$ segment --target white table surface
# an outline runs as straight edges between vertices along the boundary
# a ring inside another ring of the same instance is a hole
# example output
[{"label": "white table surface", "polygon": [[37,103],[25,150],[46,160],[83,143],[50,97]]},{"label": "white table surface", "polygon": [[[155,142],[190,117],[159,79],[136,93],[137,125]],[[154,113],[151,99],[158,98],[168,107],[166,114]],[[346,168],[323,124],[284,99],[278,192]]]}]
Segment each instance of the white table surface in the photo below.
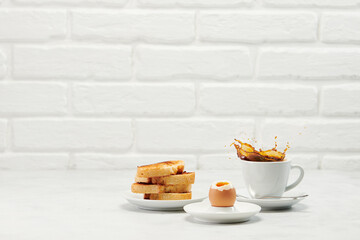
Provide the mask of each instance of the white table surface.
[{"label": "white table surface", "polygon": [[[114,239],[118,240],[135,239],[262,239],[360,239],[360,172],[316,171],[306,171],[305,177],[298,190],[307,192],[310,196],[290,210],[262,212],[247,222],[235,224],[211,224],[198,222],[184,212],[160,212],[140,210],[126,202],[121,195],[122,191],[129,190],[135,171],[84,171],[72,170],[66,171],[0,171],[0,240],[21,240],[25,239],[42,240],[73,240]],[[238,187],[242,187],[241,175],[237,171],[196,171],[196,183],[193,190],[207,190],[212,181],[226,178]]]}]

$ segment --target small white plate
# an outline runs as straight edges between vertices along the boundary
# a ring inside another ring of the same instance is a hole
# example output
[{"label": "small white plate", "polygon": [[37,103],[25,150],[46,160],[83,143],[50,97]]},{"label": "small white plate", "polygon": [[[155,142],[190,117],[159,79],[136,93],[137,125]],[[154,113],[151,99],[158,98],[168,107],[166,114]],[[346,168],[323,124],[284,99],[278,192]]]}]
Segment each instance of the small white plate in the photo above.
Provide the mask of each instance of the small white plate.
[{"label": "small white plate", "polygon": [[209,202],[205,200],[205,201],[197,203],[193,203],[185,206],[184,210],[195,218],[201,221],[209,222],[214,223],[227,223],[244,222],[248,220],[253,216],[260,212],[261,208],[257,205],[251,203],[247,203],[235,202],[234,207],[212,207]]},{"label": "small white plate", "polygon": [[[263,209],[285,209],[290,208],[295,204],[305,199],[307,197],[302,197],[294,199],[280,198],[282,199],[251,199],[246,190],[247,189],[239,189],[241,190],[236,189],[237,193],[247,197],[249,198],[239,197],[237,197],[237,201],[242,202],[253,203],[259,205]],[[298,196],[305,195],[305,193],[301,192],[291,192],[284,193],[283,197],[292,196]]]},{"label": "small white plate", "polygon": [[197,202],[201,201],[206,198],[206,195],[202,194],[193,193],[192,199],[186,200],[153,200],[143,199],[143,194],[137,194],[129,191],[123,193],[124,198],[130,203],[142,209],[151,210],[166,211],[183,210],[183,207],[188,204]]}]

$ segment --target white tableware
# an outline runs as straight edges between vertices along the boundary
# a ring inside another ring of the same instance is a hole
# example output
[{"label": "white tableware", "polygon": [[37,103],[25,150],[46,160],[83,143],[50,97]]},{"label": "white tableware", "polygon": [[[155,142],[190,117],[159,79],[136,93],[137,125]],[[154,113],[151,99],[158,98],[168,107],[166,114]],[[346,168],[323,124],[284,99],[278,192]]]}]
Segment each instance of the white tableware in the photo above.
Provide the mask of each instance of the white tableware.
[{"label": "white tableware", "polygon": [[[242,171],[245,185],[249,193],[252,198],[260,198],[268,196],[282,196],[284,192],[288,191],[292,189],[300,183],[303,178],[304,174],[304,170],[300,166],[291,164],[291,161],[288,160],[275,162],[261,162],[249,161],[241,160]],[[298,178],[293,184],[287,185],[290,171],[292,169],[296,169],[300,170],[300,174]]]},{"label": "white tableware", "polygon": [[191,215],[196,219],[207,222],[216,223],[227,223],[244,222],[249,220],[253,216],[260,212],[261,208],[256,204],[240,202],[235,202],[234,207],[212,207],[209,202],[210,201],[206,200],[202,202],[189,204],[184,207],[185,212],[189,213]]},{"label": "white tableware", "polygon": [[201,201],[206,198],[206,194],[203,194],[193,193],[192,199],[186,200],[153,200],[143,199],[143,194],[136,194],[129,191],[123,193],[124,198],[130,203],[142,209],[151,210],[167,211],[182,210],[185,205]]},{"label": "white tableware", "polygon": [[269,210],[270,209],[284,209],[291,208],[293,205],[298,203],[306,198],[305,193],[301,192],[293,192],[293,191],[285,193],[282,197],[304,196],[303,197],[293,198],[273,198],[257,199],[253,199],[246,196],[248,195],[246,189],[237,189],[236,192],[242,195],[247,197],[246,198],[242,197],[237,197],[237,201],[241,202],[252,203],[259,205],[263,209]]},{"label": "white tableware", "polygon": [[[270,196],[259,198],[256,199],[296,199],[306,197],[309,195],[305,194],[303,195],[295,196],[290,196],[286,197],[286,196],[279,197],[273,196],[275,197],[271,196]],[[236,197],[248,198],[251,199],[251,198],[238,194],[236,194]]]}]

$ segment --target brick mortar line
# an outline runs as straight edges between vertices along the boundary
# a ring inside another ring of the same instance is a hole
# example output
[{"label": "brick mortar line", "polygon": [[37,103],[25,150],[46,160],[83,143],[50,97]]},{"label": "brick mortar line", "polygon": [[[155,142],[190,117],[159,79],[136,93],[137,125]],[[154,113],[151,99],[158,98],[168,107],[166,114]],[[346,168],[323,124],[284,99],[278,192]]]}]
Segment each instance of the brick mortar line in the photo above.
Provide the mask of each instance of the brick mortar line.
[{"label": "brick mortar line", "polygon": [[[75,150],[70,153],[75,154],[90,154],[116,156],[127,156],[140,157],[144,156],[148,157],[165,156],[174,154],[179,155],[187,156],[191,156],[195,157],[196,155],[203,156],[217,156],[236,155],[235,149],[230,152],[223,152],[219,151],[207,153],[207,152],[198,153],[194,152],[173,153],[171,152],[152,152],[148,151],[138,152],[110,151],[91,151],[86,149],[84,150]],[[292,152],[288,155],[297,155],[295,156],[302,155],[314,155],[333,156],[334,154],[348,157],[349,156],[354,156],[360,155],[360,150],[356,151],[349,152],[345,150],[336,150],[332,151],[317,151],[309,152],[305,151],[299,152]],[[26,154],[33,155],[65,155],[69,154],[69,151],[60,151],[56,150],[44,151],[45,152],[39,151],[25,151],[21,151],[9,152],[4,152],[0,153],[4,155],[28,155]]]},{"label": "brick mortar line", "polygon": [[[173,155],[194,156],[197,160],[203,156],[232,156],[236,154],[234,151],[234,153],[214,150],[213,151],[193,152],[195,151],[190,152],[177,150],[161,151],[139,151],[141,150],[135,152],[127,150],[108,150],[110,149],[100,150],[81,149],[79,150],[75,149],[66,151],[55,149],[46,149],[36,150],[20,149],[15,151],[10,152],[6,152],[0,153],[0,154],[27,155],[25,154],[34,155],[44,155],[51,154],[49,155],[64,154],[74,154],[72,155],[81,154],[88,154],[103,155],[126,156],[139,156],[137,157],[146,156],[160,156]],[[315,155],[320,156],[343,156],[345,157],[360,156],[360,151],[354,151],[350,152],[345,150],[335,150],[331,152],[325,152],[328,154],[323,154],[324,151],[318,152],[317,151],[311,152],[301,151],[303,152],[294,152],[290,154],[294,156],[303,155]],[[74,161],[71,163],[75,163]]]},{"label": "brick mortar line", "polygon": [[7,62],[10,66],[6,66],[6,62],[5,65],[7,69],[6,78],[5,80],[9,81],[13,81],[14,77],[14,44],[10,44],[8,48],[10,60],[9,58]]},{"label": "brick mortar line", "polygon": [[323,87],[321,86],[317,86],[317,114],[319,117],[320,119],[322,116],[322,95]]},{"label": "brick mortar line", "polygon": [[262,86],[273,86],[281,84],[279,88],[296,85],[301,87],[308,86],[317,86],[317,84],[324,86],[332,86],[350,84],[360,85],[359,79],[352,78],[344,79],[339,78],[339,79],[332,78],[322,79],[271,79],[255,78],[256,81],[250,80],[245,80],[248,78],[227,80],[203,79],[194,77],[189,79],[156,80],[138,80],[135,75],[136,80],[134,83],[130,80],[120,81],[115,79],[113,80],[89,79],[84,80],[78,79],[66,79],[62,80],[50,78],[45,78],[41,79],[37,78],[10,79],[6,80],[0,80],[0,83],[19,83],[27,84],[25,83],[42,84],[63,84],[67,83],[82,84],[89,84],[109,86],[109,85],[124,86],[142,86],[146,85],[159,86],[163,85],[170,86],[192,84],[197,81],[201,84],[211,85],[236,86],[250,86],[254,84]]},{"label": "brick mortar line", "polygon": [[199,19],[199,12],[197,9],[194,13],[194,37],[193,44],[196,45],[200,44],[201,42],[199,34],[199,26],[200,28]]},{"label": "brick mortar line", "polygon": [[137,146],[137,140],[138,130],[136,124],[137,126],[136,119],[134,118],[132,119],[131,120],[131,127],[133,136],[132,137],[132,141],[131,146],[129,150],[129,152],[133,154],[137,152],[138,151]]},{"label": "brick mortar line", "polygon": [[6,133],[5,138],[5,146],[4,153],[11,153],[13,148],[13,131],[12,120],[11,118],[7,118],[6,125],[6,130],[5,128]]},{"label": "brick mortar line", "polygon": [[[237,79],[229,80],[210,80],[195,78],[195,77],[188,80],[177,79],[171,80],[138,80],[138,78],[136,82],[127,81],[109,80],[96,80],[92,79],[82,80],[68,80],[51,80],[51,78],[45,79],[30,79],[26,80],[22,79],[8,79],[8,81],[0,80],[0,83],[25,84],[41,84],[48,85],[59,84],[74,83],[80,85],[99,85],[108,86],[112,85],[117,86],[143,86],[148,85],[155,86],[168,86],[170,87],[184,85],[191,85],[198,80],[199,83],[211,86],[211,85],[234,86],[242,87],[245,86],[278,86],[280,89],[286,87],[295,86],[304,87],[321,85],[322,86],[333,86],[347,84],[351,84],[360,85],[359,79],[332,79],[328,80],[324,79],[318,79],[314,80],[308,79],[279,79],[270,80],[266,79],[256,78],[256,82]],[[340,80],[340,82],[335,82]]]},{"label": "brick mortar line", "polygon": [[86,41],[81,41],[74,39],[62,39],[60,40],[51,40],[47,42],[41,41],[33,41],[25,40],[24,42],[12,41],[0,41],[0,44],[12,44],[13,47],[44,48],[66,47],[71,48],[75,47],[88,48],[98,47],[113,48],[132,48],[135,44],[142,47],[163,50],[184,49],[189,50],[208,49],[231,50],[235,49],[244,50],[252,47],[256,47],[260,50],[275,50],[280,49],[299,50],[303,49],[320,50],[336,50],[341,53],[342,49],[348,50],[349,49],[360,49],[360,40],[358,44],[354,42],[350,43],[342,42],[336,43],[316,42],[318,41],[307,42],[256,42],[252,43],[244,42],[228,42],[224,41],[212,42],[207,42],[203,41],[196,43],[197,42],[185,43],[165,43],[161,42],[157,43],[150,43],[136,40],[132,42],[111,41],[100,42],[92,40]]},{"label": "brick mortar line", "polygon": [[75,117],[74,111],[74,107],[73,94],[74,94],[73,83],[67,83],[66,88],[67,86],[66,93],[66,104],[67,110],[65,114],[70,117]]},{"label": "brick mortar line", "polygon": [[39,80],[34,78],[32,79],[28,78],[27,80],[21,79],[9,79],[9,81],[0,80],[0,83],[20,83],[24,84],[28,83],[39,84],[57,84],[62,83],[87,84],[102,85],[107,86],[111,85],[122,86],[130,85],[139,86],[149,85],[158,86],[162,85],[172,86],[184,84],[192,84],[197,80],[200,84],[213,85],[221,85],[225,87],[232,86],[240,86],[238,87],[254,84],[262,86],[272,86],[280,84],[279,88],[297,85],[301,87],[317,86],[317,84],[322,84],[322,86],[329,86],[344,85],[349,84],[360,85],[360,75],[358,79],[351,78],[345,79],[321,79],[317,80],[301,79],[256,79],[256,81],[248,80],[245,78],[240,79],[224,80],[216,80],[196,79],[196,77],[186,80],[179,79],[169,80],[171,81],[163,80],[138,80],[135,82],[128,81],[108,80],[96,80],[92,79],[82,80],[52,80],[51,78],[43,79]]},{"label": "brick mortar line", "polygon": [[73,153],[66,152],[68,156],[68,160],[66,168],[67,168],[67,170],[77,169],[76,168],[76,159]]},{"label": "brick mortar line", "polygon": [[[11,119],[14,120],[46,120],[50,121],[57,120],[93,120],[114,121],[129,120],[133,119],[138,120],[155,120],[164,121],[162,120],[175,121],[177,120],[182,121],[200,120],[219,121],[232,121],[237,120],[242,121],[242,120],[246,121],[253,120],[257,117],[261,119],[272,120],[286,121],[287,120],[304,120],[302,121],[318,120],[321,122],[327,122],[325,121],[334,122],[360,122],[360,118],[359,115],[353,116],[340,116],[336,117],[318,116],[317,114],[311,115],[295,115],[291,116],[267,115],[252,114],[220,115],[183,115],[175,116],[177,115],[170,116],[162,115],[164,116],[157,115],[149,116],[123,115],[125,114],[113,115],[105,115],[100,113],[97,115],[76,115],[70,116],[65,114],[60,116],[54,115],[45,115],[12,116]],[[5,119],[7,118],[0,115],[0,119]]]},{"label": "brick mortar line", "polygon": [[66,9],[66,30],[65,41],[67,42],[71,42],[73,38],[73,19],[72,12],[68,9]]},{"label": "brick mortar line", "polygon": [[[68,82],[66,83],[67,91],[66,97],[67,115],[70,117],[74,117],[74,104],[73,100],[74,88],[74,83],[70,82]],[[66,31],[65,42],[71,42],[72,36],[72,30],[73,20],[71,11],[68,9],[66,9]],[[71,164],[73,164],[74,165],[76,163],[73,163],[73,158],[71,154],[69,154],[69,159],[68,168],[71,168]],[[58,81],[61,82],[65,82],[63,81]]]},{"label": "brick mortar line", "polygon": [[233,11],[269,11],[286,12],[309,11],[334,11],[355,12],[360,8],[359,4],[356,6],[305,6],[298,5],[288,6],[277,6],[270,4],[256,2],[248,4],[244,3],[241,3],[236,6],[232,5],[224,6],[206,6],[202,7],[198,6],[164,6],[142,6],[136,1],[131,1],[131,0],[124,4],[119,4],[83,3],[77,3],[73,4],[69,3],[48,3],[40,4],[35,2],[33,3],[17,3],[13,1],[3,1],[2,6],[11,9],[17,9],[21,8],[26,9],[30,9],[34,8],[39,9],[52,9],[65,8],[99,10],[112,10],[116,7],[118,11],[125,10],[133,10],[156,11],[189,11],[193,10],[210,11],[220,11],[224,12]]},{"label": "brick mortar line", "polygon": [[[12,116],[8,116],[7,121],[6,135],[5,142],[5,153],[8,153],[13,151],[14,143],[14,137],[13,120]],[[11,43],[11,45],[9,45],[7,51],[8,49],[10,59],[8,59],[5,63],[6,69],[6,74],[5,83],[10,82],[8,83],[12,83],[13,81],[14,60],[14,47]],[[10,64],[10,66],[6,66],[6,63]]]},{"label": "brick mortar line", "polygon": [[131,64],[131,78],[129,82],[131,83],[135,83],[138,82],[137,75],[137,69],[138,65],[136,57],[136,55],[138,47],[138,43],[133,43],[131,46]]},{"label": "brick mortar line", "polygon": [[317,164],[317,169],[321,170],[322,168],[323,170],[323,162],[324,154],[320,153],[319,152],[317,159],[318,163],[317,161],[318,166]]},{"label": "brick mortar line", "polygon": [[322,31],[321,30],[323,25],[322,21],[323,23],[323,16],[322,16],[323,14],[318,12],[317,15],[317,27],[316,38],[317,42],[322,43],[321,38]]}]

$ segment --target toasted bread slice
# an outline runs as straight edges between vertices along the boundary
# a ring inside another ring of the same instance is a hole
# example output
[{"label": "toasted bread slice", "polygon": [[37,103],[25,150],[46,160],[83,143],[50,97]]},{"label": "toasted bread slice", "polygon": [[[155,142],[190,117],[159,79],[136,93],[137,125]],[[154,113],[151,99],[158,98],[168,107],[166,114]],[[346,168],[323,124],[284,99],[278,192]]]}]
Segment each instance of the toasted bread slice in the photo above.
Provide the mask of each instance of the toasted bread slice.
[{"label": "toasted bread slice", "polygon": [[139,183],[133,183],[131,186],[131,191],[134,193],[160,193],[165,191],[165,190],[164,186],[160,185],[143,184]]},{"label": "toasted bread slice", "polygon": [[147,184],[137,183],[133,183],[131,187],[131,191],[135,193],[186,193],[191,192],[191,188],[192,186],[191,184],[183,185],[161,185]]},{"label": "toasted bread slice", "polygon": [[157,177],[151,178],[151,183],[155,184],[166,185],[178,185],[183,184],[187,185],[190,184],[194,184],[195,180],[195,172],[186,172],[182,174],[172,175],[161,177]]},{"label": "toasted bread slice", "polygon": [[153,181],[151,179],[153,178],[147,178],[135,176],[135,182],[138,183],[150,183]]},{"label": "toasted bread slice", "polygon": [[144,199],[157,200],[187,200],[192,198],[192,193],[190,192],[188,193],[168,193],[150,194],[144,194]]},{"label": "toasted bread slice", "polygon": [[164,176],[182,173],[184,169],[184,161],[180,160],[175,160],[177,161],[167,161],[153,164],[149,165],[139,166],[137,169],[137,176],[143,178],[148,178],[155,177]]},{"label": "toasted bread slice", "polygon": [[135,182],[142,183],[150,183],[154,184],[167,185],[194,184],[195,180],[195,172],[185,172],[181,174],[180,174],[165,176],[161,177],[145,178],[140,177],[136,176],[135,178]]}]

